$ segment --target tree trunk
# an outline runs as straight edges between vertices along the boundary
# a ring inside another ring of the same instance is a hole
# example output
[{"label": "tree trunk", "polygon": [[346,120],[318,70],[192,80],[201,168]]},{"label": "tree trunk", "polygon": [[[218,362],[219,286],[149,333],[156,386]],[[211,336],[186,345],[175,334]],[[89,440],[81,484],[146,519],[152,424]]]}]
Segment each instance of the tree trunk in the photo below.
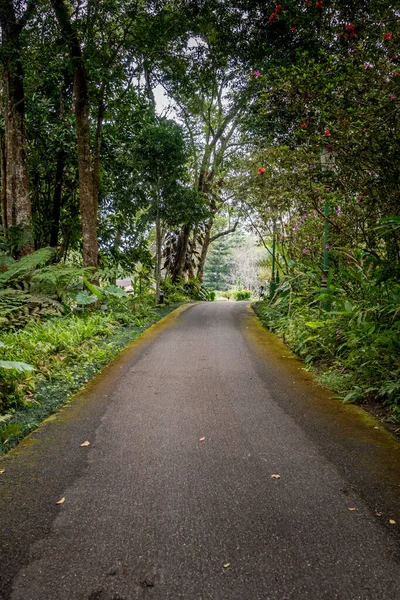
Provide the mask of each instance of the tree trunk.
[{"label": "tree trunk", "polygon": [[157,306],[160,301],[160,290],[161,276],[162,244],[162,237],[161,222],[159,210],[159,204],[157,204],[156,227],[156,258],[155,271],[156,289],[156,293],[155,302]]},{"label": "tree trunk", "polygon": [[72,64],[74,80],[74,104],[76,120],[80,202],[80,210],[82,226],[83,248],[83,260],[84,266],[98,266],[97,216],[97,204],[94,194],[93,178],[90,147],[89,102],[86,70],[84,65],[81,47],[75,30],[71,23],[67,6],[63,0],[51,0],[57,19],[65,41],[68,45]]},{"label": "tree trunk", "polygon": [[0,141],[1,155],[1,213],[3,232],[4,236],[6,236],[7,224],[7,205],[6,182],[6,151],[5,138],[3,134]]},{"label": "tree trunk", "polygon": [[29,3],[29,11],[18,21],[16,17],[12,0],[3,0],[0,4],[0,21],[2,33],[3,80],[5,104],[5,160],[5,177],[3,181],[5,188],[2,193],[6,224],[8,228],[15,225],[21,229],[22,234],[20,253],[25,254],[34,251],[33,240],[32,213],[31,202],[29,194],[29,181],[26,148],[25,115],[25,98],[24,94],[22,60],[20,49],[20,34],[34,6],[34,2]]},{"label": "tree trunk", "polygon": [[50,246],[55,248],[58,244],[61,202],[62,192],[62,187],[65,163],[65,154],[64,150],[60,150],[57,155],[56,174],[55,186],[53,198],[53,209],[51,230],[50,239]]},{"label": "tree trunk", "polygon": [[215,219],[211,219],[207,222],[202,247],[197,273],[197,278],[200,283],[202,283],[204,274],[204,268],[209,247],[210,243],[211,235],[211,231],[214,220]]},{"label": "tree trunk", "polygon": [[185,225],[180,234],[178,243],[177,254],[172,275],[172,279],[174,282],[178,279],[183,276],[184,271],[188,245],[190,233],[191,229],[189,225]]}]

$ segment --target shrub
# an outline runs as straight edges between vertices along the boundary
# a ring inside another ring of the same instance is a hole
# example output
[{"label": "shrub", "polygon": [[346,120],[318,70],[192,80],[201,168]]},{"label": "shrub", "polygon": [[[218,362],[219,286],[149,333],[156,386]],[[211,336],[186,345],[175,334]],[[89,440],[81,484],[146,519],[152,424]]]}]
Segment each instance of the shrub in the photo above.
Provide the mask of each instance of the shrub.
[{"label": "shrub", "polygon": [[249,300],[252,296],[252,292],[248,290],[239,290],[235,292],[234,293],[234,297],[236,301],[238,301]]}]

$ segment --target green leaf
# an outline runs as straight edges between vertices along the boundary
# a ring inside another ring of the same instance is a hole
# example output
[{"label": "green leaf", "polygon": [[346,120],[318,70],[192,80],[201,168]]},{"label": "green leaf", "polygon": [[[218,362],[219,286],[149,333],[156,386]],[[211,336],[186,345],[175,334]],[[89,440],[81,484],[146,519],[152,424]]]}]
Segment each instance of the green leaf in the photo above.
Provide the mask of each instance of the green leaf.
[{"label": "green leaf", "polygon": [[117,297],[127,297],[129,296],[128,292],[124,289],[120,287],[113,285],[109,285],[105,287],[101,290],[107,295],[109,295]]},{"label": "green leaf", "polygon": [[88,294],[90,293],[86,290],[77,293],[75,297],[75,300],[78,305],[89,305],[94,303],[98,300],[97,296],[93,294]]},{"label": "green leaf", "polygon": [[103,292],[101,288],[89,282],[87,279],[83,278],[83,282],[90,292],[95,295],[98,299],[102,299],[103,297]]},{"label": "green leaf", "polygon": [[325,325],[325,323],[320,321],[310,321],[305,323],[305,325],[314,329],[318,328],[326,326]]},{"label": "green leaf", "polygon": [[35,369],[33,366],[23,362],[17,362],[4,360],[0,360],[0,368],[7,369],[11,369],[16,370],[21,372],[34,371]]}]

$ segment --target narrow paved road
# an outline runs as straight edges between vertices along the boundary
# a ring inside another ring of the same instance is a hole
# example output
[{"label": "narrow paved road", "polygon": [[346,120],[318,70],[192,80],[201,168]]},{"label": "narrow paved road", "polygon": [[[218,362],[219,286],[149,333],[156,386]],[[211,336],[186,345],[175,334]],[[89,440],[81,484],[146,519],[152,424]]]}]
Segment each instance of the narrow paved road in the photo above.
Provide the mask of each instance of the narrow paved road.
[{"label": "narrow paved road", "polygon": [[[398,527],[400,520],[400,445],[352,406],[346,408],[320,389],[270,334],[262,332],[244,302],[193,305],[155,329],[125,353],[78,398],[0,463],[5,470],[0,477],[1,541],[0,578],[1,597],[8,600],[181,600],[323,600],[399,600],[400,578]],[[85,439],[91,442],[89,447],[79,447]],[[55,505],[64,496],[64,504]]]}]

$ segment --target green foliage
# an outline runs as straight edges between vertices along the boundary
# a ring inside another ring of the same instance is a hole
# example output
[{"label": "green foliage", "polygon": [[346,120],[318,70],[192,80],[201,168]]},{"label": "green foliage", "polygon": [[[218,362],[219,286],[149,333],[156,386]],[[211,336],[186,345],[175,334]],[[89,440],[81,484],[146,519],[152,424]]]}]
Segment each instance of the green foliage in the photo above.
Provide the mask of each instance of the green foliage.
[{"label": "green foliage", "polygon": [[210,297],[211,292],[196,279],[191,279],[186,282],[183,278],[173,282],[171,279],[166,279],[163,283],[162,287],[163,287],[165,298],[165,303],[169,305],[178,303],[182,303],[190,301],[207,301],[212,300]]},{"label": "green foliage", "polygon": [[329,311],[322,312],[320,306],[322,296],[316,274],[299,274],[293,278],[285,278],[272,302],[264,301],[257,305],[256,312],[267,327],[282,336],[291,349],[302,356],[308,366],[313,368],[321,375],[321,382],[338,392],[348,402],[361,402],[367,400],[384,403],[394,413],[400,405],[400,314],[398,308],[400,304],[400,284],[396,281],[379,281],[380,275],[379,270],[373,271],[366,277],[355,268],[347,268],[339,271],[339,279],[329,292]]},{"label": "green foliage", "polygon": [[247,300],[251,299],[252,295],[252,292],[249,290],[239,290],[234,292],[234,297],[236,301],[240,301]]}]

